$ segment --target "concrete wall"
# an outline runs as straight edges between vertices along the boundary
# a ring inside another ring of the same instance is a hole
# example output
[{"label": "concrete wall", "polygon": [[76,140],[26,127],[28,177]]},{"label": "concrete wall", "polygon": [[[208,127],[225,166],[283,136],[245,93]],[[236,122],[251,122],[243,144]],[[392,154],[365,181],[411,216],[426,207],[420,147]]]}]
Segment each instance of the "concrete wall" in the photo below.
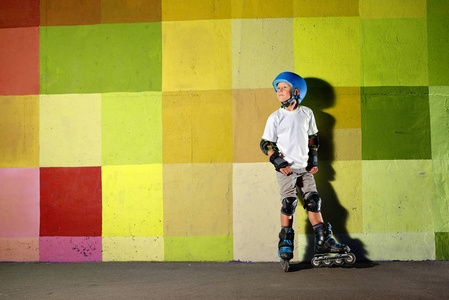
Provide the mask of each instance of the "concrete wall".
[{"label": "concrete wall", "polygon": [[[0,5],[0,261],[231,261],[276,261],[280,202],[274,169],[258,147],[267,116],[279,107],[270,82],[281,71],[294,71],[306,78],[310,90],[303,103],[314,110],[322,142],[319,152],[320,170],[316,177],[325,220],[331,222],[340,241],[348,243],[360,259],[383,260],[406,260],[449,259],[449,70],[449,4],[442,0],[332,0],[289,0],[271,1],[241,0],[81,0],[3,0]],[[311,259],[312,230],[302,209],[298,209],[295,224],[297,235],[295,260]]]}]

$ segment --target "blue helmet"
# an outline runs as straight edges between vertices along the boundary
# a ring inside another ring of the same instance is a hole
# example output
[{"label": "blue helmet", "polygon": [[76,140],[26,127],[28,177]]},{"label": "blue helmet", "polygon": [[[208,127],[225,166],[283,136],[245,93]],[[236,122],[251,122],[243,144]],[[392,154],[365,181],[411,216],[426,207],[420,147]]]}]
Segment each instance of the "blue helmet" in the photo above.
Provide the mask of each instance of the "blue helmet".
[{"label": "blue helmet", "polygon": [[[307,86],[305,80],[300,76],[295,73],[291,72],[281,72],[275,79],[272,84],[276,92],[277,92],[277,84],[280,82],[285,82],[289,84],[292,88],[292,97],[288,102],[288,104],[282,104],[282,108],[283,107],[290,105],[293,100],[297,100],[297,103],[300,104],[304,98],[307,92]],[[295,89],[299,89],[299,95],[295,95]]]}]

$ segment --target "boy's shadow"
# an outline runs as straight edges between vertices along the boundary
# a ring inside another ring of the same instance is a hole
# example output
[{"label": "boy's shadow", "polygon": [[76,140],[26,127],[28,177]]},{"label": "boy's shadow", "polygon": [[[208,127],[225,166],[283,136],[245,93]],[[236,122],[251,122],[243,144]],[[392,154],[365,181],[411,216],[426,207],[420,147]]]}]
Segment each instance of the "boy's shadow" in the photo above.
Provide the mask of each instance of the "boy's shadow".
[{"label": "boy's shadow", "polygon": [[[305,78],[308,89],[304,105],[312,109],[314,114],[319,132],[320,147],[318,151],[319,167],[319,172],[315,176],[318,191],[322,199],[322,212],[324,221],[332,224],[332,229],[337,241],[348,245],[356,256],[358,261],[369,261],[366,256],[366,251],[362,242],[358,239],[351,238],[346,227],[348,212],[340,203],[331,182],[335,180],[335,172],[331,164],[335,159],[335,151],[333,131],[335,126],[335,118],[324,110],[335,106],[336,102],[336,97],[333,87],[327,82],[317,78]],[[302,261],[310,261],[314,254],[314,232],[307,218],[307,220],[304,225],[306,229],[307,239],[306,251]],[[297,197],[302,201],[301,196]]]}]

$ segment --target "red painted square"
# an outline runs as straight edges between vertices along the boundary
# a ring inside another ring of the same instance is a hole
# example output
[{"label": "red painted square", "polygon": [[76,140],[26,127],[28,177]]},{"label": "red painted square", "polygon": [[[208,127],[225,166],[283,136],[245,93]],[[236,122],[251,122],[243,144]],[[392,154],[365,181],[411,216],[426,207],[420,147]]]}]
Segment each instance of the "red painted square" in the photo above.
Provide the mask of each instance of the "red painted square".
[{"label": "red painted square", "polygon": [[40,22],[40,10],[39,8],[40,4],[40,0],[0,0],[0,28],[27,27],[38,27]]},{"label": "red painted square", "polygon": [[101,236],[102,232],[102,200],[101,177],[101,167],[82,167],[78,168],[40,168],[40,194],[41,198],[40,207],[40,236]]},{"label": "red painted square", "polygon": [[0,95],[38,95],[40,91],[39,64],[39,27],[29,27],[27,28],[16,28],[0,29]]}]

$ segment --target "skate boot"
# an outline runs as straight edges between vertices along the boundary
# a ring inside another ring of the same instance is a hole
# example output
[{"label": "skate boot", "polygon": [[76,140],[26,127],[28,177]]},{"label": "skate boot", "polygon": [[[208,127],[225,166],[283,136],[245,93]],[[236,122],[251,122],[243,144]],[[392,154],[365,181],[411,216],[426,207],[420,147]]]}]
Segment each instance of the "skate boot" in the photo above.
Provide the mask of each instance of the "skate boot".
[{"label": "skate boot", "polygon": [[[327,223],[326,225],[320,228],[316,229],[315,234],[315,255],[312,260],[312,264],[318,267],[322,264],[325,266],[330,266],[333,264],[339,265],[343,265],[345,262],[349,264],[353,264],[356,258],[354,254],[350,253],[350,249],[347,245],[339,243],[332,237],[332,228],[330,223]],[[336,254],[331,256],[325,255],[329,253]]]},{"label": "skate boot", "polygon": [[290,228],[283,227],[280,232],[279,235],[279,240],[278,247],[279,249],[278,254],[281,259],[281,265],[283,268],[285,272],[287,272],[289,268],[289,261],[293,258],[294,242],[294,229]]}]

